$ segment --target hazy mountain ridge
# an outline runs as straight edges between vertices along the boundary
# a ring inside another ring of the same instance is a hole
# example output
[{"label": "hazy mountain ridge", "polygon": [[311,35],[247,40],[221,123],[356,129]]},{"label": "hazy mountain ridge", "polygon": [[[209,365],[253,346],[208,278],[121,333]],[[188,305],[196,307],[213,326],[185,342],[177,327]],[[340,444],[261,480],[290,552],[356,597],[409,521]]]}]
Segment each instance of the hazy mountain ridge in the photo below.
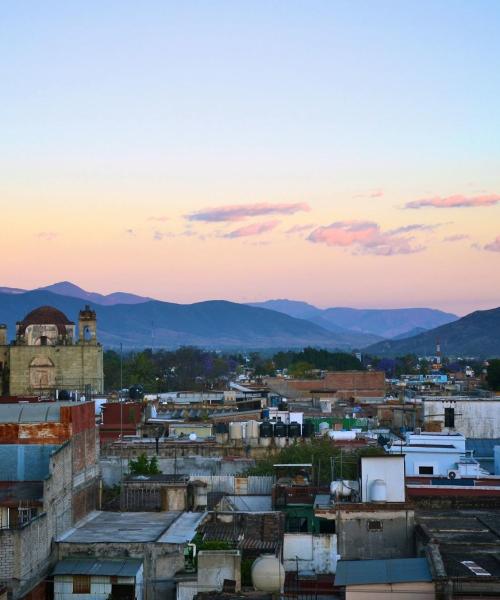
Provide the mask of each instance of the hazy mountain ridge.
[{"label": "hazy mountain ridge", "polygon": [[98,320],[98,336],[103,345],[116,347],[121,343],[128,348],[161,347],[169,348],[190,344],[213,348],[297,348],[309,345],[330,348],[351,348],[351,342],[342,334],[335,335],[310,322],[292,317],[278,312],[225,301],[214,300],[185,305],[158,301],[148,301],[131,305],[121,304],[103,306],[89,300],[65,296],[42,290],[37,290],[18,294],[0,293],[0,321],[8,324],[10,340],[15,336],[15,322],[21,320],[31,310],[42,305],[51,305],[63,311],[71,320],[75,320],[84,303],[89,304],[96,311]]},{"label": "hazy mountain ridge", "polygon": [[344,331],[357,332],[374,335],[380,338],[393,338],[397,336],[415,334],[415,328],[432,329],[458,319],[457,315],[430,308],[372,309],[357,309],[345,307],[337,307],[321,309],[304,302],[281,299],[257,303],[253,303],[252,306],[272,309],[317,323],[331,331]]},{"label": "hazy mountain ridge", "polygon": [[473,312],[453,322],[409,338],[398,340],[386,340],[365,348],[365,352],[378,356],[394,357],[412,353],[421,356],[431,356],[435,354],[437,341],[439,341],[442,354],[446,356],[470,356],[487,358],[500,357],[500,308]]}]

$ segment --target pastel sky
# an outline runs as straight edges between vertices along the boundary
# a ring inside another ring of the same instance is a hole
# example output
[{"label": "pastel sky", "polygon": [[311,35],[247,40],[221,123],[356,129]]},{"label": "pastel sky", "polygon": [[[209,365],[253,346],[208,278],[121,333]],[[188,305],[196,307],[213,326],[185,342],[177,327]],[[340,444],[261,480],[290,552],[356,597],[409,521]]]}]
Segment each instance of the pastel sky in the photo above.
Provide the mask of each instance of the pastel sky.
[{"label": "pastel sky", "polygon": [[496,0],[238,1],[25,1],[0,4],[0,286],[33,287],[68,279],[94,292],[129,291],[176,302],[221,298],[244,302],[283,297],[308,301],[320,306],[390,307],[429,306],[461,313],[500,306],[500,3]]}]

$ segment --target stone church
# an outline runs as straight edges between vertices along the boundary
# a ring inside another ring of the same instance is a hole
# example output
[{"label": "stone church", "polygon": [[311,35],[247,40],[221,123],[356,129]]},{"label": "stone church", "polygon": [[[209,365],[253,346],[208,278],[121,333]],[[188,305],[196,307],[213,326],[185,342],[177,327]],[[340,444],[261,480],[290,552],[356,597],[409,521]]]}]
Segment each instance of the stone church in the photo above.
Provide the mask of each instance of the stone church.
[{"label": "stone church", "polygon": [[64,392],[83,394],[88,396],[103,393],[103,350],[97,339],[96,313],[87,306],[79,312],[78,333],[74,322],[70,321],[63,312],[53,307],[43,306],[32,311],[16,324],[16,338],[9,344],[7,334],[7,327],[0,324],[0,395],[22,396],[35,395],[54,398]]}]

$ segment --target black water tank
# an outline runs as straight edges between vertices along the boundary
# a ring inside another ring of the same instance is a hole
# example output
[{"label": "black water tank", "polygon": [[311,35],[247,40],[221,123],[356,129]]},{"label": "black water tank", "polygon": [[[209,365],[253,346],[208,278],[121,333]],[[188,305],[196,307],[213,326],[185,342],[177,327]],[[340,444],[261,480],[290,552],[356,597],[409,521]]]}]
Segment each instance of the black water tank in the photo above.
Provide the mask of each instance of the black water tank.
[{"label": "black water tank", "polygon": [[284,423],[280,420],[279,420],[275,423],[274,430],[274,436],[277,437],[281,438],[283,437],[287,437],[287,427],[285,423]]},{"label": "black water tank", "polygon": [[144,396],[144,390],[143,386],[139,384],[135,384],[129,388],[129,399],[132,400],[142,400]]},{"label": "black water tank", "polygon": [[309,438],[313,436],[315,431],[314,424],[311,420],[306,420],[303,425],[302,430],[302,436],[305,438]]},{"label": "black water tank", "polygon": [[297,438],[301,436],[301,427],[299,423],[294,421],[289,424],[288,431],[288,436],[291,438]]},{"label": "black water tank", "polygon": [[220,422],[215,425],[215,433],[218,434],[224,434],[228,433],[229,429],[227,424],[222,422]]},{"label": "black water tank", "polygon": [[60,390],[58,394],[58,400],[61,401],[67,401],[71,400],[71,396],[69,391],[67,390]]},{"label": "black water tank", "polygon": [[272,424],[268,421],[265,421],[260,424],[259,431],[260,437],[265,438],[269,438],[273,436],[273,428]]}]

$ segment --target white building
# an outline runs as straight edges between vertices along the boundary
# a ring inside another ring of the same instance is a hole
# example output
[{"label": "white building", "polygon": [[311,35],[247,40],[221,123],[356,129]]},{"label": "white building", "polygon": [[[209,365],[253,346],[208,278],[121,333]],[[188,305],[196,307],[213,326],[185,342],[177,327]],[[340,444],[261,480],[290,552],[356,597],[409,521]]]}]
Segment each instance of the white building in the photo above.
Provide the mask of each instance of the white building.
[{"label": "white building", "polygon": [[442,476],[451,478],[466,477],[476,477],[487,474],[480,466],[478,462],[470,456],[466,456],[465,437],[459,433],[437,433],[424,432],[420,433],[407,433],[405,441],[394,441],[391,445],[386,447],[387,451],[392,454],[404,454],[406,475],[413,476]]}]

